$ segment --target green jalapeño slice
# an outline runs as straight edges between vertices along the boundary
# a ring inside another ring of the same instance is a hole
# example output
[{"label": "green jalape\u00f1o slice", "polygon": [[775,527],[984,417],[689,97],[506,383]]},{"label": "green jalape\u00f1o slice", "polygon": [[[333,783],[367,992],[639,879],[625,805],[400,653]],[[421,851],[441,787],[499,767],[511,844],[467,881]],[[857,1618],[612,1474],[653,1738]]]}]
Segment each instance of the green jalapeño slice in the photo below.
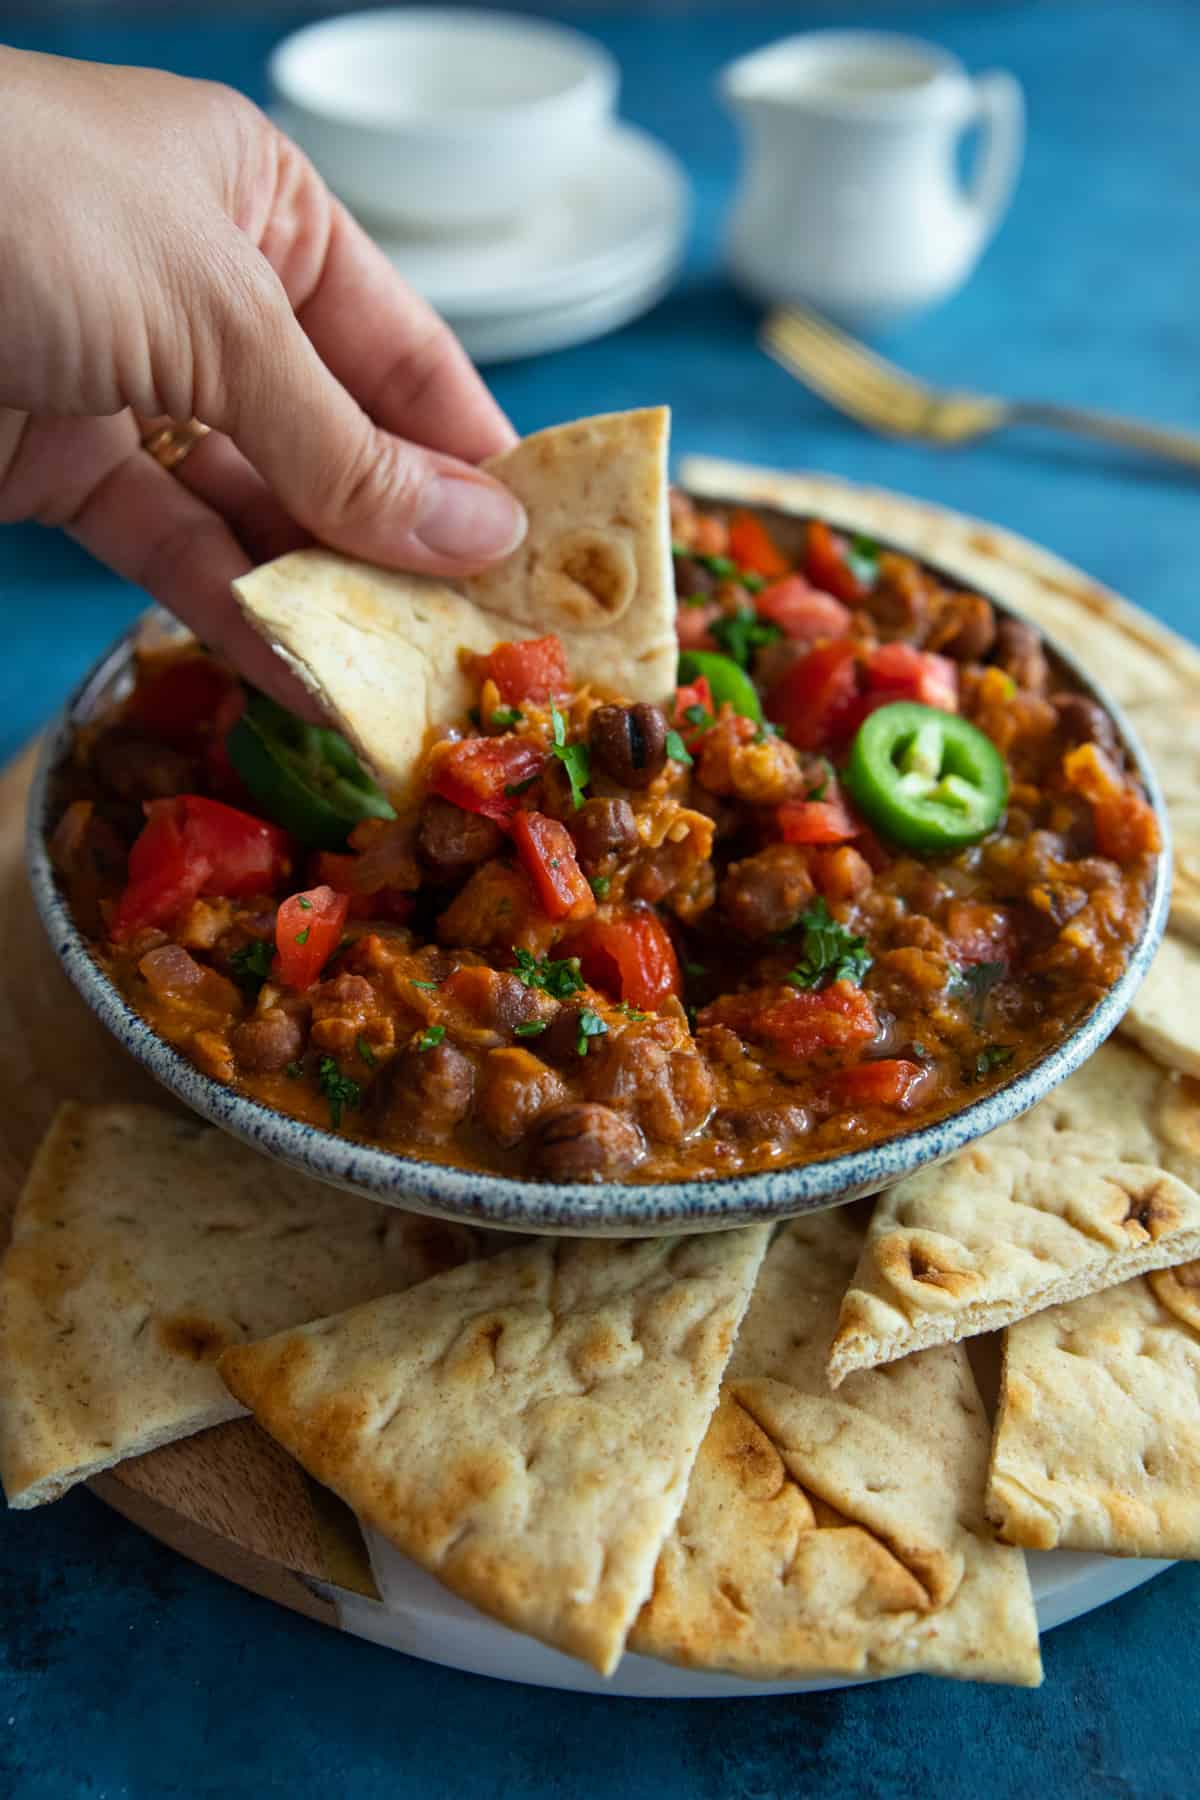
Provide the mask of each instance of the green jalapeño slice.
[{"label": "green jalape\u00f1o slice", "polygon": [[309,847],[332,850],[342,849],[354,825],[366,818],[394,819],[394,810],[359,762],[349,744],[339,733],[306,723],[261,694],[254,693],[225,743],[231,761],[263,813]]},{"label": "green jalape\u00f1o slice", "polygon": [[761,725],[763,716],[758,694],[750,677],[735,661],[717,652],[701,651],[685,651],[679,658],[678,681],[683,686],[702,677],[707,677],[715,708],[728,701],[735,712]]},{"label": "green jalape\u00f1o slice", "polygon": [[1008,773],[1001,754],[985,734],[960,716],[907,700],[883,706],[867,717],[854,739],[844,778],[855,803],[872,825],[891,840],[916,852],[950,851],[978,842],[997,824],[1008,798]]}]

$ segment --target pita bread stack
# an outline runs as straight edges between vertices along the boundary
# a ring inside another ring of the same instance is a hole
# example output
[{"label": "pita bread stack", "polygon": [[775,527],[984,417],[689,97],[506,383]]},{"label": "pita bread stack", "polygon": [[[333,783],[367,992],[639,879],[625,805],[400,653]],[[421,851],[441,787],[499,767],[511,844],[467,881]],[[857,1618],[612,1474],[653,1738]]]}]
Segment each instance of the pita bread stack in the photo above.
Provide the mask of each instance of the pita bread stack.
[{"label": "pita bread stack", "polygon": [[478,1252],[471,1231],[379,1207],[280,1169],[216,1129],[147,1106],[62,1107],[39,1152],[17,1207],[10,1246],[0,1267],[0,1475],[10,1506],[33,1507],[123,1460],[235,1417],[243,1410],[220,1381],[215,1364],[224,1347],[383,1293],[392,1293]]}]

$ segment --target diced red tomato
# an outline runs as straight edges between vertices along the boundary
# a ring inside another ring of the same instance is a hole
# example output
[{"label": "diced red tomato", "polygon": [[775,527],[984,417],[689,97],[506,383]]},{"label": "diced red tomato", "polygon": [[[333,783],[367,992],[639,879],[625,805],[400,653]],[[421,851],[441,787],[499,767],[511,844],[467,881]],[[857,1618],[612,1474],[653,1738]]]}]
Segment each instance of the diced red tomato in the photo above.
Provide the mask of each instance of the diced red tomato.
[{"label": "diced red tomato", "polygon": [[838,792],[827,792],[820,800],[795,800],[783,802],[777,809],[777,820],[781,839],[786,843],[823,845],[843,843],[857,836],[860,828]]},{"label": "diced red tomato", "polygon": [[726,1024],[746,1038],[766,1043],[786,1057],[803,1058],[829,1049],[853,1049],[862,1047],[877,1035],[878,1022],[869,996],[851,982],[840,981],[820,990],[761,989],[721,997],[699,1013],[699,1025]]},{"label": "diced red tomato", "polygon": [[880,646],[871,652],[867,662],[867,685],[872,697],[883,694],[887,701],[910,700],[951,712],[958,711],[958,671],[953,661],[936,653],[920,651],[908,643],[893,642]]},{"label": "diced red tomato", "polygon": [[947,908],[946,931],[953,945],[956,960],[962,963],[1007,962],[1012,957],[1015,933],[1011,916],[1004,908],[978,901],[956,900]]},{"label": "diced red tomato", "polygon": [[321,885],[286,898],[278,908],[275,931],[277,954],[272,965],[273,978],[294,989],[303,990],[313,985],[340,943],[350,906],[349,895],[335,892],[329,885]]},{"label": "diced red tomato", "polygon": [[505,704],[514,705],[524,699],[543,702],[568,691],[570,685],[565,649],[557,636],[549,635],[539,639],[501,643],[494,647],[486,661],[486,673],[495,683]]},{"label": "diced red tomato", "polygon": [[847,559],[845,541],[823,521],[814,519],[807,523],[805,531],[804,565],[809,579],[814,586],[844,602],[853,605],[862,599],[866,590],[851,568]]},{"label": "diced red tomato", "polygon": [[556,956],[578,956],[584,977],[592,985],[639,1010],[657,1010],[670,994],[680,994],[682,986],[679,965],[670,935],[659,916],[648,907],[637,906],[611,920],[593,920],[567,938],[555,951]]},{"label": "diced red tomato", "polygon": [[818,646],[791,666],[767,693],[765,707],[768,717],[782,726],[789,741],[799,749],[818,750],[837,742],[844,733],[844,722],[857,698],[859,673],[856,649],[853,643],[845,639]]},{"label": "diced red tomato", "polygon": [[760,617],[779,626],[787,638],[794,641],[814,643],[822,639],[835,639],[847,636],[851,622],[850,610],[831,595],[817,590],[800,574],[794,573],[784,577],[758,594],[754,603]]},{"label": "diced red tomato", "polygon": [[521,809],[521,794],[541,773],[546,759],[540,747],[529,739],[508,737],[474,738],[444,746],[431,771],[431,787],[435,793],[468,811],[482,814],[504,824]]},{"label": "diced red tomato", "polygon": [[715,649],[716,645],[710,636],[709,628],[725,612],[719,603],[708,603],[698,606],[682,605],[676,615],[676,633],[680,650]]},{"label": "diced red tomato", "polygon": [[414,904],[412,893],[395,887],[365,888],[360,885],[362,857],[321,850],[309,860],[315,885],[326,885],[349,897],[348,917],[356,919],[384,919],[401,923],[411,915]]},{"label": "diced red tomato", "polygon": [[573,841],[563,823],[536,812],[519,812],[512,821],[513,835],[521,862],[531,880],[541,908],[550,919],[583,918],[596,910],[596,898],[576,859]]},{"label": "diced red tomato", "polygon": [[[676,689],[671,724],[681,732],[687,749],[693,750],[710,727],[716,715],[716,709],[707,676],[701,676],[691,683]],[[694,708],[700,708],[705,716],[705,722],[697,725],[685,715]]]},{"label": "diced red tomato", "polygon": [[1092,807],[1097,848],[1102,855],[1124,864],[1161,849],[1161,836],[1155,815],[1148,802],[1129,785],[1109,756],[1096,743],[1086,743],[1068,752],[1063,761],[1063,770],[1069,787],[1089,801]]},{"label": "diced red tomato", "polygon": [[281,829],[225,804],[197,795],[183,795],[148,803],[147,822],[129,853],[128,882],[117,904],[110,925],[110,936],[118,943],[143,926],[166,924],[202,893],[237,898],[273,891],[291,867],[289,838]]},{"label": "diced red tomato", "polygon": [[790,564],[775,544],[762,521],[754,514],[739,510],[731,516],[729,523],[729,555],[740,568],[771,580],[784,576],[789,572]]},{"label": "diced red tomato", "polygon": [[931,1072],[919,1063],[904,1059],[888,1059],[858,1064],[836,1072],[822,1084],[823,1094],[835,1107],[858,1110],[877,1107],[906,1112],[910,1109],[921,1091],[931,1080]]},{"label": "diced red tomato", "polygon": [[169,661],[160,669],[141,680],[127,703],[124,717],[155,735],[172,742],[193,738],[214,727],[218,712],[233,694],[241,695],[240,687],[234,675],[206,656],[190,656]]}]

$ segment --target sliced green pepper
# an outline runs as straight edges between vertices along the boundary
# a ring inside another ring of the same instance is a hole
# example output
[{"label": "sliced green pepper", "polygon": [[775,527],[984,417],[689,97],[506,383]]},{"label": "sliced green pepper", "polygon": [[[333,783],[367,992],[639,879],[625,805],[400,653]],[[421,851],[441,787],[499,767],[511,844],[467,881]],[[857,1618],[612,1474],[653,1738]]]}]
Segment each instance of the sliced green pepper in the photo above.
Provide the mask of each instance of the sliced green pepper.
[{"label": "sliced green pepper", "polygon": [[846,784],[861,813],[884,835],[908,849],[921,852],[950,851],[979,841],[999,821],[1008,799],[1008,775],[1002,755],[986,735],[961,717],[913,701],[888,704],[869,715],[854,738],[845,775]]},{"label": "sliced green pepper", "polygon": [[395,818],[394,809],[360,764],[346,740],[337,732],[307,724],[263,695],[255,693],[225,743],[231,761],[263,813],[309,847],[333,850],[343,847],[353,827],[364,818]]},{"label": "sliced green pepper", "polygon": [[763,718],[761,704],[756,688],[748,675],[732,659],[715,652],[703,651],[686,651],[680,657],[678,669],[678,683],[683,686],[702,677],[707,678],[715,707],[728,702],[735,712],[761,725]]}]

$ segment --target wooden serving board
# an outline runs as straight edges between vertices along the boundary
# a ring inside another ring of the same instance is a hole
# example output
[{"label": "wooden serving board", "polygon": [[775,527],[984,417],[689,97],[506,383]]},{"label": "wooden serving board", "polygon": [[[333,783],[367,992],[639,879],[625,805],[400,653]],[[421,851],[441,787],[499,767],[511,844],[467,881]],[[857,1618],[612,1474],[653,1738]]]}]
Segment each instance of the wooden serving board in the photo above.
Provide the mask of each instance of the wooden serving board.
[{"label": "wooden serving board", "polygon": [[[94,1492],[133,1522],[187,1557],[257,1593],[332,1625],[338,1622],[331,1601],[313,1588],[314,1579],[373,1598],[377,1595],[360,1533],[352,1514],[316,1484],[250,1420],[238,1420],[124,1463],[90,1482]],[[96,1020],[64,976],[36,914],[24,869],[23,842],[25,803],[35,755],[31,749],[0,774],[0,940],[9,950],[0,973],[0,1083],[6,1096],[6,1125],[0,1150],[0,1219],[3,1238],[34,1153],[60,1101],[142,1101],[179,1111],[179,1103],[127,1054]]]}]

